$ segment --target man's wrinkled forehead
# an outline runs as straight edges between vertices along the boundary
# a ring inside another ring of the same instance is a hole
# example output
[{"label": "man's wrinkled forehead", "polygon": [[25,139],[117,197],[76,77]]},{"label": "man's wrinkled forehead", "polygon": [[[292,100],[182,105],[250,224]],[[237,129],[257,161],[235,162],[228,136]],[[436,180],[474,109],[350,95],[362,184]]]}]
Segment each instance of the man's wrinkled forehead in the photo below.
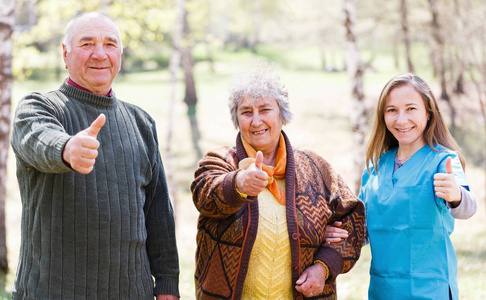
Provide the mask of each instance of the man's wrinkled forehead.
[{"label": "man's wrinkled forehead", "polygon": [[74,34],[79,36],[79,40],[83,41],[87,41],[95,39],[100,36],[98,35],[103,32],[104,39],[107,39],[118,44],[121,44],[118,27],[112,20],[107,17],[102,15],[100,16],[87,15],[80,18],[73,24],[73,31],[76,33]]}]

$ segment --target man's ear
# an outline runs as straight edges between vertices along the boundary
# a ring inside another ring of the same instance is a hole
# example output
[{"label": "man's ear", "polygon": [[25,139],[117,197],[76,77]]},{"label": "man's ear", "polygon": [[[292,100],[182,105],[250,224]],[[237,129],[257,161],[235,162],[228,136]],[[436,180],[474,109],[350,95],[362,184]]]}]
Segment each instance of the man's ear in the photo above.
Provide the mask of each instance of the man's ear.
[{"label": "man's ear", "polygon": [[67,56],[67,48],[65,44],[63,43],[62,42],[63,55],[63,59],[65,63],[65,69],[68,69],[66,62]]}]

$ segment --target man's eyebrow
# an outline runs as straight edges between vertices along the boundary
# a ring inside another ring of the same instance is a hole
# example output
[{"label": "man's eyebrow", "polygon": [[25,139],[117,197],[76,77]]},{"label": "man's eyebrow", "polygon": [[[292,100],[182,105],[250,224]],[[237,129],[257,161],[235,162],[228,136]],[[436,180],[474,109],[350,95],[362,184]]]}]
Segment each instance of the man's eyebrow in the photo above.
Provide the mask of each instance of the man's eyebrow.
[{"label": "man's eyebrow", "polygon": [[80,39],[80,41],[90,41],[94,39],[94,37],[90,36],[82,36]]},{"label": "man's eyebrow", "polygon": [[[81,42],[91,41],[96,39],[95,37],[91,36],[82,36],[80,39]],[[119,40],[115,37],[114,37],[109,36],[104,39],[114,43],[118,44]]]},{"label": "man's eyebrow", "polygon": [[117,45],[119,41],[118,40],[116,37],[109,36],[105,38],[108,39],[106,40],[116,43]]}]

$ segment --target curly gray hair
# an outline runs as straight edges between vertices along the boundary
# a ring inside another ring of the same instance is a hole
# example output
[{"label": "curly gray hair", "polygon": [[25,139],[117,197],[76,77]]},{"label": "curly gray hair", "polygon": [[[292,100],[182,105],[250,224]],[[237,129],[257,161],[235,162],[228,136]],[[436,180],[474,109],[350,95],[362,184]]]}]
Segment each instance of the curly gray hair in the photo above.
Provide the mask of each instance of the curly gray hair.
[{"label": "curly gray hair", "polygon": [[254,69],[250,71],[239,73],[234,76],[229,88],[230,94],[228,103],[233,123],[237,130],[239,127],[237,111],[238,106],[242,101],[245,96],[249,96],[255,101],[262,98],[270,97],[276,100],[279,106],[281,120],[284,125],[291,121],[292,115],[289,106],[288,94],[284,87],[280,82],[280,77],[274,73],[275,65],[265,60],[259,60],[255,65]]}]

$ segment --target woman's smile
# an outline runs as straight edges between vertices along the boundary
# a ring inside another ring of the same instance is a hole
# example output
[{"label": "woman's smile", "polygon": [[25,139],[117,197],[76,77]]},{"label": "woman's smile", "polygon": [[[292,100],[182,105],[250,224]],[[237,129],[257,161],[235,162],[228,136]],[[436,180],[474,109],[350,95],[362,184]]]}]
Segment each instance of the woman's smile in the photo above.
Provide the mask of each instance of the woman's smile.
[{"label": "woman's smile", "polygon": [[260,135],[264,134],[267,130],[268,129],[263,129],[265,130],[255,131],[252,133],[255,135]]}]

